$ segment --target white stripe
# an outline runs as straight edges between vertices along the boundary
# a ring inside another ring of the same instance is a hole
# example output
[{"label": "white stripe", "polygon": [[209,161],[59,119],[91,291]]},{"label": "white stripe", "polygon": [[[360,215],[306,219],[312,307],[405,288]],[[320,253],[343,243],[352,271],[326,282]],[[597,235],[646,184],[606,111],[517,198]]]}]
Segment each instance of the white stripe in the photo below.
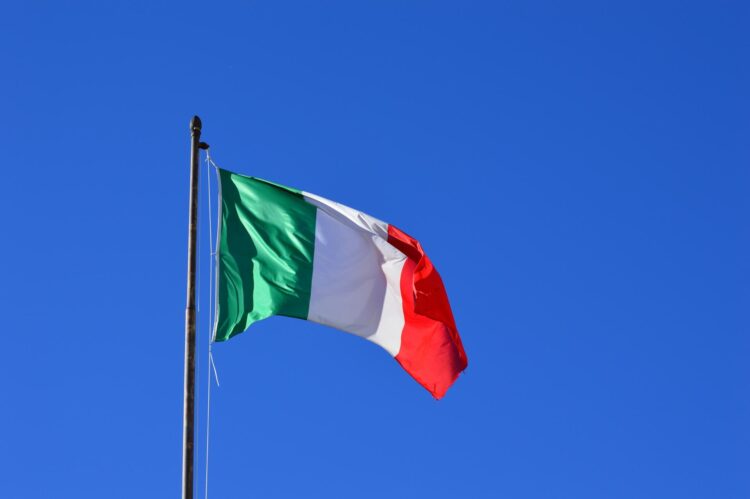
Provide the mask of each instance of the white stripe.
[{"label": "white stripe", "polygon": [[352,208],[311,193],[306,192],[302,192],[305,200],[319,208],[343,223],[353,228],[363,230],[379,237],[387,241],[388,235],[388,224],[371,216]]},{"label": "white stripe", "polygon": [[381,346],[393,356],[399,353],[404,322],[400,285],[401,272],[406,259],[405,255],[387,242],[388,225],[370,216],[335,202],[304,192],[305,199],[317,207],[314,261],[308,320],[327,325],[365,338]]}]

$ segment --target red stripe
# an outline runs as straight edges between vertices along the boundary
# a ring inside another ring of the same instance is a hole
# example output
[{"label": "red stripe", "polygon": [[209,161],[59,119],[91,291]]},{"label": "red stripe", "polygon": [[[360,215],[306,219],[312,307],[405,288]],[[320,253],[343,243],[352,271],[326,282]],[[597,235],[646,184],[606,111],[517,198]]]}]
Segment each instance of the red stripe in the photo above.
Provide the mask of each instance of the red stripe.
[{"label": "red stripe", "polygon": [[402,334],[400,352],[395,358],[407,372],[436,398],[440,399],[467,365],[467,358],[460,339],[442,280],[418,241],[394,226],[388,225],[388,242],[407,256],[407,260],[403,268],[400,281],[405,323]]}]

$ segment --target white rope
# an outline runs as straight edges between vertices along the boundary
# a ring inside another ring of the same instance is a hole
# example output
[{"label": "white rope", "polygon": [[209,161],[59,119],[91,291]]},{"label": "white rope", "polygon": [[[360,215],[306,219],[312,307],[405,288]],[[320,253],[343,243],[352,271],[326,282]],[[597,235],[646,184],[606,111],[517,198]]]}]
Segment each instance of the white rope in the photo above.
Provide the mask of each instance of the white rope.
[{"label": "white rope", "polygon": [[213,369],[214,377],[217,387],[220,387],[217,370],[216,367],[213,356],[211,352],[209,352],[209,359],[211,366]]},{"label": "white rope", "polygon": [[207,157],[208,162],[217,170],[221,168],[209,157]]},{"label": "white rope", "polygon": [[218,168],[211,158],[208,150],[206,150],[207,184],[209,231],[209,240],[210,254],[212,260],[209,271],[209,297],[210,301],[209,308],[209,341],[208,345],[209,349],[209,358],[217,386],[219,386],[218,376],[212,353],[212,345],[214,341],[214,335],[215,331],[211,331],[211,328],[215,327],[216,313],[216,297],[214,296],[216,292],[215,285],[216,281],[214,273],[216,258],[216,249],[213,238],[213,220],[211,194],[211,184],[210,180],[211,176],[211,164],[217,171],[217,179],[218,177]]},{"label": "white rope", "polygon": [[[216,177],[218,186],[218,195],[217,204],[221,204],[221,193],[219,168],[210,156],[207,149],[206,159],[207,163],[207,169],[210,170],[210,165],[214,167]],[[219,226],[217,225],[215,244],[213,243],[214,239],[210,241],[212,258],[214,259],[212,269],[218,269],[217,253],[219,242]],[[215,336],[217,327],[216,322],[217,319],[216,315],[217,301],[216,296],[212,296],[212,323],[213,331],[211,335],[211,342],[215,341]],[[212,286],[216,287],[218,276],[212,276]],[[221,206],[219,206],[219,210],[217,216],[217,224],[220,224],[221,210]],[[209,219],[212,221],[210,197],[210,191],[209,194]],[[216,381],[218,387],[218,376],[215,371]],[[216,289],[214,289],[214,294],[216,293]],[[210,172],[207,174],[210,176]]]},{"label": "white rope", "polygon": [[210,166],[211,162],[210,153],[208,149],[206,149],[206,174],[207,184],[206,188],[208,200],[208,212],[209,236],[208,234],[211,263],[209,267],[209,332],[208,336],[209,340],[209,348],[210,348],[213,338],[210,330],[214,317],[213,318],[215,299],[214,301],[213,292],[214,280],[213,278],[215,251],[213,243],[213,222],[211,192],[211,170]]},{"label": "white rope", "polygon": [[206,432],[204,498],[208,499],[209,471],[210,420],[211,396],[211,372],[213,371],[217,386],[219,386],[218,375],[212,353],[213,333],[211,329],[214,323],[215,310],[214,287],[214,259],[216,254],[213,243],[213,234],[211,188],[211,165],[213,162],[210,157],[209,150],[206,150],[206,174],[207,184],[206,189],[208,198],[209,242],[210,254],[211,262],[209,268],[209,326],[207,353],[208,357],[207,366],[207,396],[206,419]]}]

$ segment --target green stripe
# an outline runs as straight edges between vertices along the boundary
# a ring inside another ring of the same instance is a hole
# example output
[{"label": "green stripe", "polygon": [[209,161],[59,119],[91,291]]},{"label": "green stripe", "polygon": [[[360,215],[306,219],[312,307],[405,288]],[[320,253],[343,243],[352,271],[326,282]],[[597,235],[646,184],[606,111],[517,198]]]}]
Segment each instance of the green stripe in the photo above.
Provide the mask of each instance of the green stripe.
[{"label": "green stripe", "polygon": [[222,211],[218,255],[218,281],[217,288],[218,302],[215,341],[223,341],[245,330],[253,323],[273,315],[281,315],[306,319],[309,307],[315,235],[316,208],[305,201],[299,191],[253,177],[248,177],[219,169]]}]

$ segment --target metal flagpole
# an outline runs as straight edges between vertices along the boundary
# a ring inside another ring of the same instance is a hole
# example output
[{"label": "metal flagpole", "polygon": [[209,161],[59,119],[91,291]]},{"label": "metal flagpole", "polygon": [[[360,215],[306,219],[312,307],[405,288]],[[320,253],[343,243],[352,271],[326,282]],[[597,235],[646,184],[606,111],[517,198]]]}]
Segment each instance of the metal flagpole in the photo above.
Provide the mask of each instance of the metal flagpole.
[{"label": "metal flagpole", "polygon": [[200,141],[202,125],[199,116],[194,116],[190,122],[191,138],[191,154],[190,177],[188,255],[187,284],[187,295],[185,335],[184,394],[183,440],[182,499],[193,499],[194,441],[194,406],[195,384],[196,298],[196,261],[198,200],[199,162],[199,149],[207,149],[209,145]]}]

